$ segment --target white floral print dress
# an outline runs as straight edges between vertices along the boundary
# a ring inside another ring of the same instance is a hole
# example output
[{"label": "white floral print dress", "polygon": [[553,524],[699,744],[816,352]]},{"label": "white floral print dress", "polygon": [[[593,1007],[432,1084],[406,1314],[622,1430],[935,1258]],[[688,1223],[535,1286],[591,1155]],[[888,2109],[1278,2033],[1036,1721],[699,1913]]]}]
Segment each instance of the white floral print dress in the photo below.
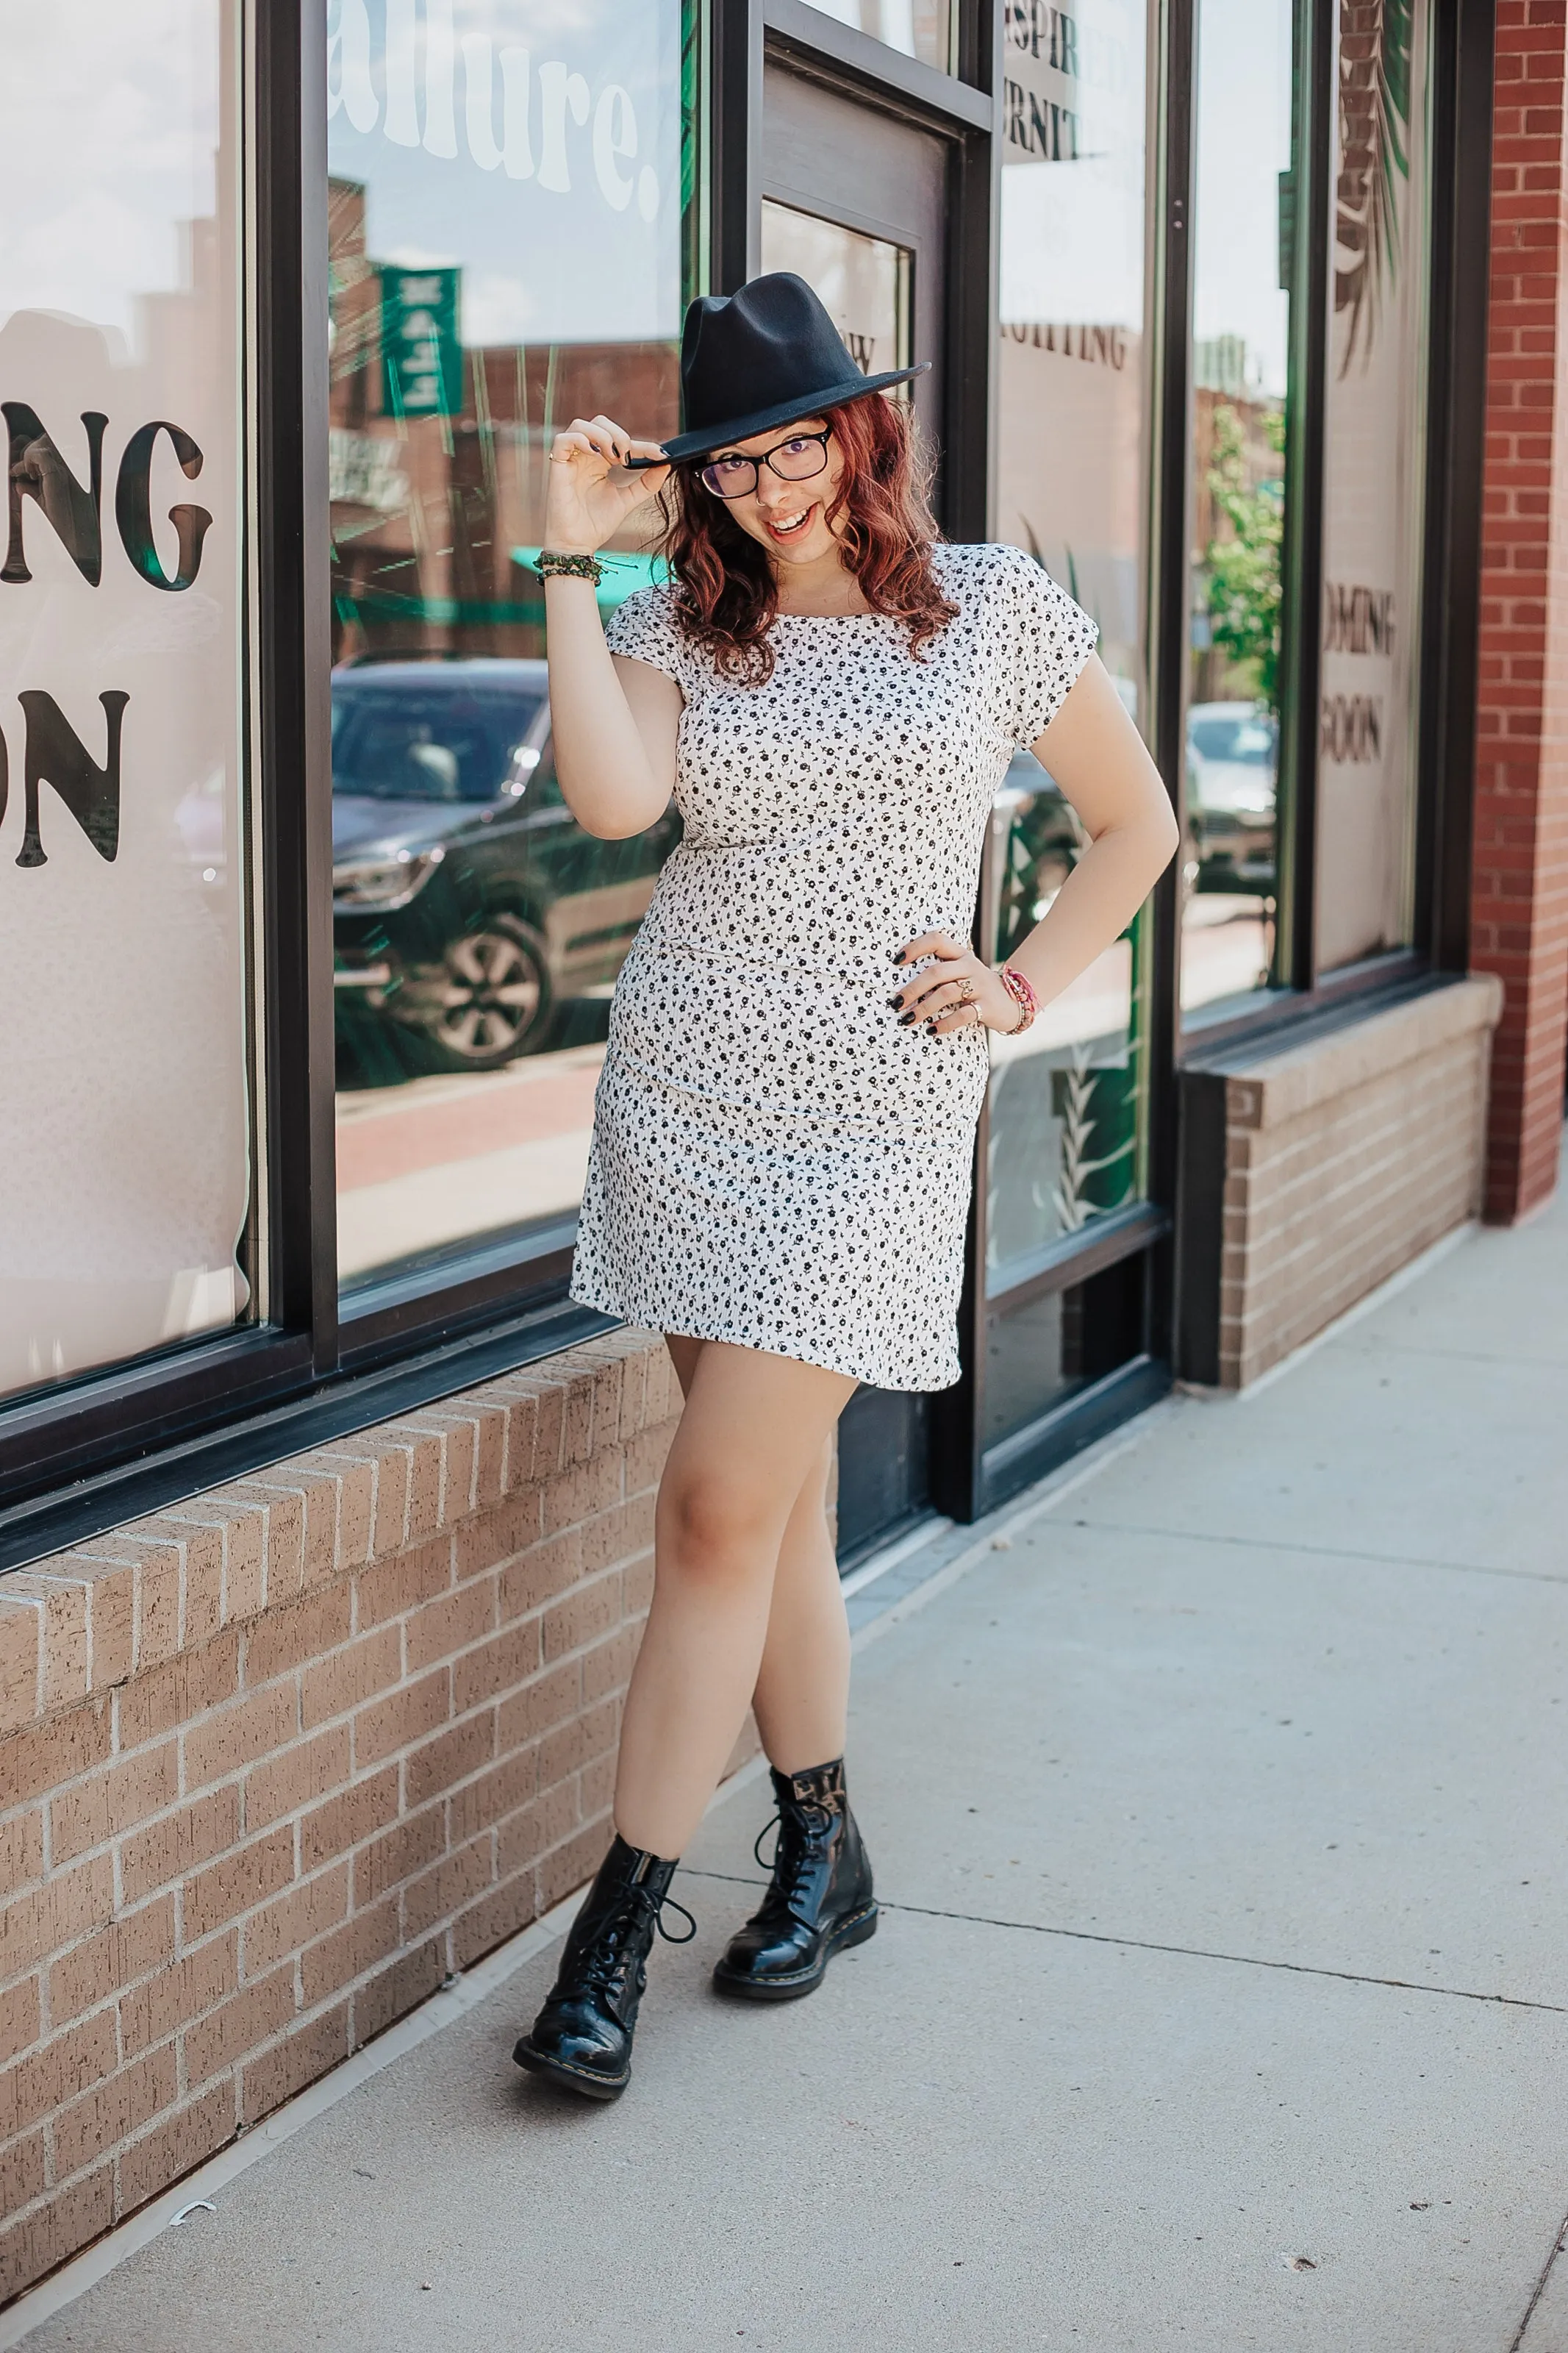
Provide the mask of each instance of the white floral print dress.
[{"label": "white floral print dress", "polygon": [[1054,715],[1095,646],[1096,626],[1032,559],[1008,545],[941,544],[933,562],[958,616],[913,659],[905,625],[877,615],[778,617],[771,633],[776,669],[763,688],[729,681],[681,630],[668,587],[634,594],[608,623],[610,649],[666,671],[683,690],[674,796],[685,824],[616,987],[571,1286],[574,1300],[647,1326],[784,1354],[889,1389],[939,1389],[959,1377],[956,1324],[976,1123],[988,1078],[987,1032],[973,1026],[943,1038],[898,1020],[896,950],[931,928],[969,936],[989,811],[1015,746],[1032,742]]}]

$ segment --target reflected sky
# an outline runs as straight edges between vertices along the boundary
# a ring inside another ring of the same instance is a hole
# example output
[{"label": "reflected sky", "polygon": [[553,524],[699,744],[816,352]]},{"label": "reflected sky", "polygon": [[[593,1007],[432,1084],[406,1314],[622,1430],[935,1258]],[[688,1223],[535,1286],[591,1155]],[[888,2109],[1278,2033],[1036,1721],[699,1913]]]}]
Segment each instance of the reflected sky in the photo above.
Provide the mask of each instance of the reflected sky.
[{"label": "reflected sky", "polygon": [[138,357],[140,297],[190,286],[184,224],[215,212],[215,157],[219,133],[219,45],[216,10],[202,0],[52,0],[47,10],[9,9],[5,20],[5,70],[10,87],[26,91],[26,104],[6,109],[5,138],[0,142],[0,322],[18,310],[47,309],[117,331]]},{"label": "reflected sky", "polygon": [[1290,163],[1291,0],[1202,0],[1199,16],[1194,332],[1199,342],[1225,335],[1244,337],[1258,391],[1283,398],[1286,391],[1288,299],[1279,287],[1278,182]]},{"label": "reflected sky", "polygon": [[468,346],[654,340],[679,332],[680,0],[331,0],[329,14],[329,165],[333,175],[366,185],[368,250],[377,262],[463,268],[460,338]]}]

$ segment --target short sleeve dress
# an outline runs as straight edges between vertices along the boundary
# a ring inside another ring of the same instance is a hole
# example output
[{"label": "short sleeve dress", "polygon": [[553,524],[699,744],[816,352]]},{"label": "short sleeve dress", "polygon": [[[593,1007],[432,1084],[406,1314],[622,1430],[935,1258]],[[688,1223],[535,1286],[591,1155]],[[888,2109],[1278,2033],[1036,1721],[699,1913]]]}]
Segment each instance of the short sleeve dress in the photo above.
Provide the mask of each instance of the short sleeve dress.
[{"label": "short sleeve dress", "polygon": [[648,1326],[787,1355],[889,1389],[935,1390],[958,1379],[957,1321],[976,1123],[988,1077],[987,1032],[973,1025],[944,1038],[898,1020],[896,950],[925,930],[969,935],[990,808],[1015,747],[1033,741],[1054,715],[1095,647],[1096,626],[1029,556],[1007,545],[942,544],[933,563],[957,616],[915,659],[904,624],[876,615],[779,617],[771,632],[776,667],[762,688],[726,680],[682,632],[668,587],[635,594],[608,624],[610,649],[665,670],[683,690],[675,790],[685,834],[667,862],[615,990],[571,1286],[574,1301]]}]

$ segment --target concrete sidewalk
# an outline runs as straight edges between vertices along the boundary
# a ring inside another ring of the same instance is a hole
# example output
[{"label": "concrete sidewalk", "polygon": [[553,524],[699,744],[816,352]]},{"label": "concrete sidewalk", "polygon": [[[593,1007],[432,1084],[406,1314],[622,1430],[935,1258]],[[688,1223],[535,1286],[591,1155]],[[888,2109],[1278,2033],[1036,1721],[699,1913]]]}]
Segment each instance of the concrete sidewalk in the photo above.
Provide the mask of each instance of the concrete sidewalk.
[{"label": "concrete sidewalk", "polygon": [[[1477,1235],[1241,1402],[1176,1401],[1145,1419],[1133,1442],[953,1580],[932,1583],[862,1634],[850,1774],[886,1907],[879,1937],[836,1965],[819,1997],[778,2010],[723,2006],[706,1990],[712,1956],[746,1908],[765,1792],[755,1778],[715,1808],[678,1887],[701,1926],[693,1947],[658,1949],[630,2094],[611,2110],[580,2107],[515,2074],[509,2051],[552,1974],[552,1953],[366,2082],[25,2338],[30,2353],[458,2353],[644,2347],[651,2351],[975,2353],[1568,2353],[1568,2254],[1550,2267],[1568,2208],[1568,1950],[1562,1864],[1568,1823],[1568,1208],[1518,1233]],[[956,1533],[894,1575],[908,1583],[973,1539]]]}]

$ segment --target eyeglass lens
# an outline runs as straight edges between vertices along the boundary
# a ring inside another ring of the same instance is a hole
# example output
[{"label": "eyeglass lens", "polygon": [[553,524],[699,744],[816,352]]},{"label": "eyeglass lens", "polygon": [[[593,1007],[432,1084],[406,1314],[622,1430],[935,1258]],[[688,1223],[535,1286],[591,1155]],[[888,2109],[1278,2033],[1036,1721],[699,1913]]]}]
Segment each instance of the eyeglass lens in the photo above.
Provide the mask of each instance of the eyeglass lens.
[{"label": "eyeglass lens", "polygon": [[[805,480],[823,471],[826,464],[826,436],[787,440],[763,455],[762,461],[782,480]],[[701,477],[708,488],[722,499],[732,499],[745,495],[757,486],[759,460],[735,455],[713,461],[701,468]]]}]

